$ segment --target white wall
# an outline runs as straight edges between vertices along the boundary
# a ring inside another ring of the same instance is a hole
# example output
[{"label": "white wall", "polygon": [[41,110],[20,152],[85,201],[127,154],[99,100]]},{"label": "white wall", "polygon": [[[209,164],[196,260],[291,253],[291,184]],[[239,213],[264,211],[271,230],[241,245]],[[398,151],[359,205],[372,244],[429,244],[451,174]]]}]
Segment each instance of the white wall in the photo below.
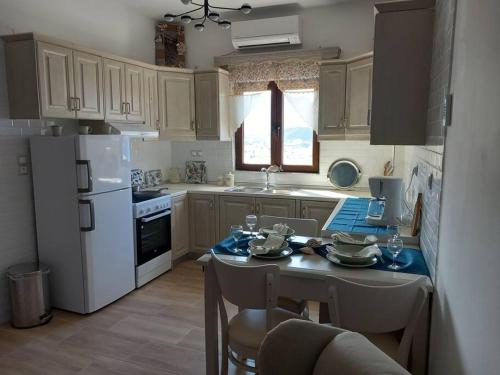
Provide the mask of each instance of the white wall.
[{"label": "white wall", "polygon": [[458,7],[453,68],[453,86],[454,98],[452,126],[448,129],[444,167],[436,291],[432,313],[430,374],[499,374],[500,325],[498,319],[500,308],[500,245],[498,239],[498,230],[500,226],[500,202],[498,198],[500,181],[500,105],[500,76],[498,68],[500,57],[500,45],[498,37],[500,33],[500,7],[497,0],[458,1]]},{"label": "white wall", "polygon": [[[372,50],[374,25],[373,10],[373,0],[354,0],[328,6],[304,9],[291,6],[287,8],[280,7],[257,9],[245,18],[237,14],[227,16],[231,20],[285,16],[291,14],[300,14],[302,22],[302,30],[303,48],[308,49],[337,46],[342,48],[342,57],[352,57]],[[207,22],[205,30],[201,33],[197,31],[190,25],[186,27],[187,65],[191,67],[207,68],[213,66],[213,57],[229,53],[234,50],[231,43],[231,32],[223,30],[212,22]]]},{"label": "white wall", "polygon": [[[28,0],[0,0],[0,34],[5,34],[34,31],[80,44],[84,46],[111,52],[123,56],[150,62],[154,59],[154,21],[126,8],[119,2],[112,0],[52,0],[48,1]],[[28,136],[39,133],[43,122],[39,121],[17,120],[13,121],[8,119],[8,108],[3,43],[0,41],[0,175],[2,176],[0,184],[0,322],[8,319],[9,304],[5,271],[8,266],[16,263],[36,259],[36,247],[31,177],[17,174],[17,155],[29,155]],[[73,128],[74,121],[57,121],[65,126],[66,131]]]}]

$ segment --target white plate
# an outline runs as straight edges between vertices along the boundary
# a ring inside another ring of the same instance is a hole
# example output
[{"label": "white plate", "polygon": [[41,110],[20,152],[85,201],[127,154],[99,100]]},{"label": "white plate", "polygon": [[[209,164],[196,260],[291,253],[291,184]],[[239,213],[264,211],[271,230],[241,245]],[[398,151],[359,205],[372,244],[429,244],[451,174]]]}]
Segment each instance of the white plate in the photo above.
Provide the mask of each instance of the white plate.
[{"label": "white plate", "polygon": [[[277,249],[269,249],[268,253],[266,254],[273,254],[275,255],[280,253],[284,250],[288,248],[289,245],[287,241],[283,241],[283,242],[281,247]],[[253,247],[261,246],[265,243],[266,239],[252,239],[254,240],[250,240],[248,244],[250,249],[255,248]]]},{"label": "white plate", "polygon": [[331,253],[327,253],[326,258],[332,262],[333,263],[338,265],[347,267],[352,268],[364,268],[369,267],[377,263],[377,258],[373,257],[369,263],[360,264],[356,264],[344,263],[333,254]]},{"label": "white plate", "polygon": [[363,247],[355,245],[346,245],[336,244],[333,246],[327,246],[327,251],[335,256],[343,263],[356,264],[370,264],[374,255],[371,251],[371,255],[365,254],[365,256],[361,255],[363,250],[368,247]]},{"label": "white plate", "polygon": [[250,254],[253,256],[260,259],[268,259],[266,260],[272,259],[272,260],[276,259],[280,259],[285,258],[289,256],[293,253],[293,250],[290,248],[286,248],[286,249],[282,251],[278,254],[265,254],[267,255],[262,254],[258,255],[259,254]]}]

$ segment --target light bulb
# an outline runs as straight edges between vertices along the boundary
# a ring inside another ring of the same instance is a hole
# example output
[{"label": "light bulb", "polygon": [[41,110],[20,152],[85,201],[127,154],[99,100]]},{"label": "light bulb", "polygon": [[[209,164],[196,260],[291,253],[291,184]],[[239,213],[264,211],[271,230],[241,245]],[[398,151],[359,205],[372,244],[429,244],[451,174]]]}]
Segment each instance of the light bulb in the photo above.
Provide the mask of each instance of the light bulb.
[{"label": "light bulb", "polygon": [[244,3],[240,8],[240,10],[244,15],[245,13],[245,15],[250,13],[252,9],[252,8],[248,3]]},{"label": "light bulb", "polygon": [[220,15],[218,13],[214,12],[210,12],[208,16],[211,20],[216,22],[219,21],[220,17]]},{"label": "light bulb", "polygon": [[181,17],[181,21],[182,23],[187,25],[188,24],[192,21],[192,18],[190,16],[186,15],[185,15]]},{"label": "light bulb", "polygon": [[195,24],[195,26],[194,26],[196,30],[201,32],[202,31],[204,30],[204,24],[198,23],[200,24]]},{"label": "light bulb", "polygon": [[171,14],[168,14],[168,13],[164,15],[164,18],[166,22],[173,22],[175,18],[175,16]]},{"label": "light bulb", "polygon": [[231,22],[227,20],[223,20],[218,22],[219,26],[225,30],[229,29],[231,26]]},{"label": "light bulb", "polygon": [[185,5],[189,5],[191,2],[191,0],[181,0],[181,2]]}]

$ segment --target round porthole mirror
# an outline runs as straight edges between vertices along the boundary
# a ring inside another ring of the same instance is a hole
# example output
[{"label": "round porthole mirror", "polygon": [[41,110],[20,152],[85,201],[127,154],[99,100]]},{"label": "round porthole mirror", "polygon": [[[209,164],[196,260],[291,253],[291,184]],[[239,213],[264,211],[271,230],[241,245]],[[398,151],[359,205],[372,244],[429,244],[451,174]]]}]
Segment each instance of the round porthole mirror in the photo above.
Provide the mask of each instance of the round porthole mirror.
[{"label": "round porthole mirror", "polygon": [[357,164],[354,161],[346,159],[339,159],[332,163],[328,171],[328,178],[334,187],[341,189],[348,189],[353,187],[359,182],[361,175],[361,170]]}]

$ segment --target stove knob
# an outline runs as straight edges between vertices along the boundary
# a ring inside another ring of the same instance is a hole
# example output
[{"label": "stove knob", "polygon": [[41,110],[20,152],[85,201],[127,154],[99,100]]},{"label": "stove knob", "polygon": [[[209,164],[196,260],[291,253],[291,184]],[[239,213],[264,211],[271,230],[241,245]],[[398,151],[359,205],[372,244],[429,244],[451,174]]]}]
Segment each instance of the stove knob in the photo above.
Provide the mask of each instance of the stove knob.
[{"label": "stove knob", "polygon": [[142,214],[144,212],[141,208],[141,210],[139,210],[139,214]]},{"label": "stove knob", "polygon": [[155,209],[159,209],[160,207],[161,206],[157,205],[156,204]]},{"label": "stove knob", "polygon": [[150,208],[146,208],[145,211],[146,213],[151,211],[151,209]]}]

